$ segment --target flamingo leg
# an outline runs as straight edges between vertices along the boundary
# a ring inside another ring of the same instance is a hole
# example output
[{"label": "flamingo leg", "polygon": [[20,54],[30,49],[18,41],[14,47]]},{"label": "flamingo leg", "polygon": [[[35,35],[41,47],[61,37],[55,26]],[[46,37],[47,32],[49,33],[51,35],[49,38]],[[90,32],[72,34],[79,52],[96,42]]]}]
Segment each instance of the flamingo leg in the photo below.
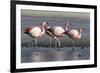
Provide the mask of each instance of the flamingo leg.
[{"label": "flamingo leg", "polygon": [[60,41],[57,37],[54,37],[55,41],[55,48],[57,48],[58,46],[58,50],[61,46]]},{"label": "flamingo leg", "polygon": [[32,46],[35,46],[35,41],[33,39]]},{"label": "flamingo leg", "polygon": [[79,52],[78,56],[81,57],[82,57],[82,54],[80,53],[80,49]]},{"label": "flamingo leg", "polygon": [[72,52],[75,50],[75,42],[76,41],[72,40],[73,45]]},{"label": "flamingo leg", "polygon": [[[72,41],[73,43],[72,53],[75,49],[75,40]],[[80,53],[80,51],[78,55],[79,57],[83,57],[82,56]]]},{"label": "flamingo leg", "polygon": [[55,48],[57,48],[57,41],[55,39]]},{"label": "flamingo leg", "polygon": [[34,39],[35,48],[37,48],[37,39]]},{"label": "flamingo leg", "polygon": [[49,38],[50,42],[49,40],[50,43],[49,46],[51,49],[51,38]]},{"label": "flamingo leg", "polygon": [[58,51],[61,46],[60,41],[57,37],[57,41]]},{"label": "flamingo leg", "polygon": [[61,47],[60,40],[57,41],[58,47]]},{"label": "flamingo leg", "polygon": [[37,47],[37,38],[36,40],[36,49]]}]

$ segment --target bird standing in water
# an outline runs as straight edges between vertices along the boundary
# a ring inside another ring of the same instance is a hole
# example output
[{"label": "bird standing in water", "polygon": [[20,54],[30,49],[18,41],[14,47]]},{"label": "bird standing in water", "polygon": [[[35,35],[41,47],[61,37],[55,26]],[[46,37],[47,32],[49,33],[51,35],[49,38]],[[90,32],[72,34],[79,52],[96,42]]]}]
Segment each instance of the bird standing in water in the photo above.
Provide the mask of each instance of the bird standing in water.
[{"label": "bird standing in water", "polygon": [[67,24],[68,25],[70,24],[68,23],[64,24],[66,25],[65,28],[64,28],[60,26],[48,26],[46,29],[46,34],[50,36],[49,40],[50,38],[50,48],[51,46],[51,36],[55,41],[55,48],[57,48],[57,45],[59,49],[61,46],[60,40],[59,37],[64,37],[65,34],[62,34],[66,31],[64,30],[68,30]]},{"label": "bird standing in water", "polygon": [[75,42],[74,41],[76,40],[80,40],[81,38],[81,33],[82,33],[84,29],[78,29],[80,30],[74,29],[70,29],[72,30],[66,31],[63,33],[67,35],[73,40],[73,47],[75,47]]},{"label": "bird standing in water", "polygon": [[26,28],[24,32],[25,33],[32,37],[36,48],[37,48],[37,38],[42,37],[45,33],[45,29],[47,25],[47,24],[44,20],[43,23],[39,26],[35,26]]},{"label": "bird standing in water", "polygon": [[[75,47],[75,40],[80,40],[81,38],[81,33],[82,33],[84,29],[82,28],[78,29],[80,30],[75,29],[67,30],[63,33],[65,34],[70,38],[72,39],[73,46],[72,51],[74,51]],[[81,57],[81,54],[78,55]]]}]

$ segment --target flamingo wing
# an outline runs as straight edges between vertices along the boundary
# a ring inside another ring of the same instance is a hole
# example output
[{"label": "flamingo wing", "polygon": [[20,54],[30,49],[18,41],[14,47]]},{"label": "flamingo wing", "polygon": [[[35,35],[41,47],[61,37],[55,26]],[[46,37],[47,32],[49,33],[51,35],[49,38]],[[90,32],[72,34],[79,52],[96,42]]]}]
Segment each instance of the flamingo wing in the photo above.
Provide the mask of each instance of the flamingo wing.
[{"label": "flamingo wing", "polygon": [[54,37],[54,33],[53,32],[52,27],[50,27],[46,29],[46,34],[50,36]]},{"label": "flamingo wing", "polygon": [[53,26],[53,31],[56,36],[64,36],[63,32],[64,33],[65,32],[63,28],[59,26],[55,26],[54,28]]},{"label": "flamingo wing", "polygon": [[34,38],[39,37],[40,37],[41,32],[41,28],[37,27],[34,27],[30,32],[30,33]]},{"label": "flamingo wing", "polygon": [[76,38],[79,34],[79,32],[78,31],[73,29],[74,30],[70,30],[68,33],[68,36],[72,38]]}]

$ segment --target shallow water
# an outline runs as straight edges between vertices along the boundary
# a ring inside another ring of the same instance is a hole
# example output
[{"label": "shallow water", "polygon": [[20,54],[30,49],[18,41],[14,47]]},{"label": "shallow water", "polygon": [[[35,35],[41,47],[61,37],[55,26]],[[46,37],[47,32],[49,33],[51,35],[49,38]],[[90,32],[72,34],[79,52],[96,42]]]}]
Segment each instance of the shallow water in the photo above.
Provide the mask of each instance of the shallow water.
[{"label": "shallow water", "polygon": [[[59,49],[61,50],[58,50],[54,48],[41,48],[43,47],[35,48],[31,48],[33,47],[29,48],[23,47],[21,49],[21,61],[22,63],[35,62],[41,62],[56,61],[62,61],[77,60],[86,60],[90,59],[90,48],[89,47],[85,47],[83,50],[81,47],[78,47],[74,48],[74,51],[72,51],[72,47],[64,47]],[[80,53],[81,56],[79,56]]]}]

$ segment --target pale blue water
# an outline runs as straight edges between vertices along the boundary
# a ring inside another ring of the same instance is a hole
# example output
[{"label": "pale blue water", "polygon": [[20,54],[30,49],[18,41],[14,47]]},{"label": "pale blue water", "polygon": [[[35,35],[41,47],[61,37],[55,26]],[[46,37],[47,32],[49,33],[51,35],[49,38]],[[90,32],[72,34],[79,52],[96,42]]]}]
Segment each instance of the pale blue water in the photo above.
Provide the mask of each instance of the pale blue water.
[{"label": "pale blue water", "polygon": [[[39,47],[41,48],[35,48],[37,49],[30,47],[32,48],[28,48],[24,47],[21,49],[21,62],[23,63],[27,63],[32,62],[30,63],[35,62],[46,62],[50,61],[48,62],[53,61],[64,61],[79,60],[89,60],[90,58],[90,48],[89,47],[85,47],[83,50],[81,47],[76,47],[74,51],[72,51],[72,47],[64,47],[59,49],[61,50],[57,50],[54,48],[45,48]],[[81,56],[78,55],[81,54]]]}]

